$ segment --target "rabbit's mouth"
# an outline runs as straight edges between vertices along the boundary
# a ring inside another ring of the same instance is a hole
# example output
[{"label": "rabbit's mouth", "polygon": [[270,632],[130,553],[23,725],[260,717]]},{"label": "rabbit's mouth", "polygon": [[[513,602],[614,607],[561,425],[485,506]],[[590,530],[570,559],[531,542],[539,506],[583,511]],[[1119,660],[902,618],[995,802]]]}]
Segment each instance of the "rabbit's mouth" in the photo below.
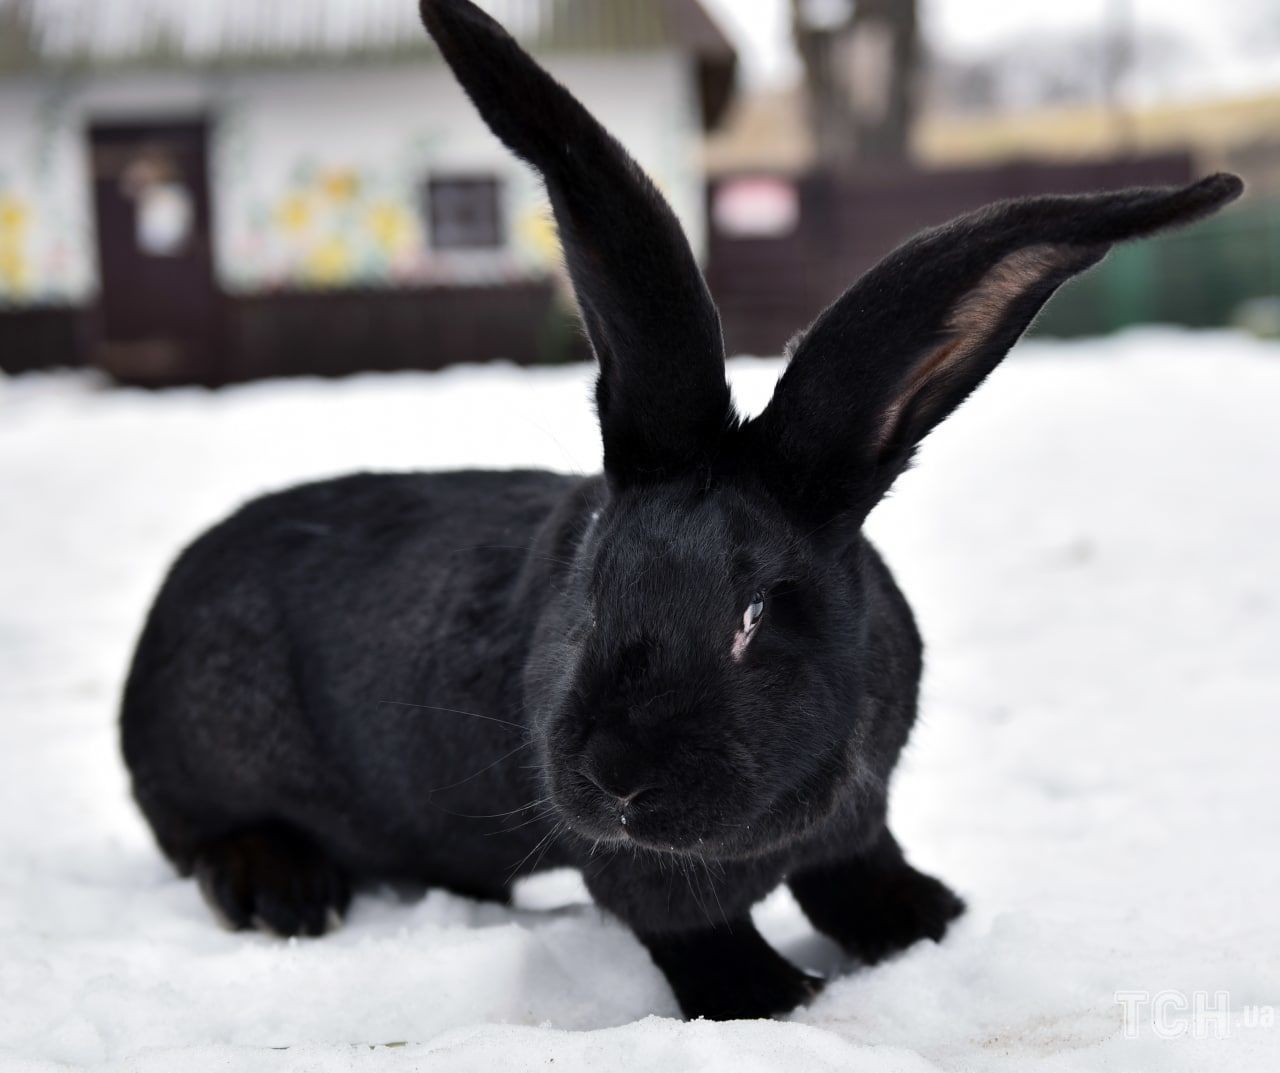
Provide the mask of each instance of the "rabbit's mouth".
[{"label": "rabbit's mouth", "polygon": [[618,794],[604,789],[582,771],[565,771],[552,790],[553,797],[571,830],[596,842],[637,842],[653,835],[653,820],[662,792],[660,787],[648,786]]},{"label": "rabbit's mouth", "polygon": [[566,770],[551,791],[567,826],[572,832],[594,844],[605,845],[628,845],[664,853],[716,855],[727,848],[739,824],[717,824],[709,818],[711,812],[703,803],[690,800],[686,792],[663,786],[645,786],[620,796],[604,790],[580,772]]}]

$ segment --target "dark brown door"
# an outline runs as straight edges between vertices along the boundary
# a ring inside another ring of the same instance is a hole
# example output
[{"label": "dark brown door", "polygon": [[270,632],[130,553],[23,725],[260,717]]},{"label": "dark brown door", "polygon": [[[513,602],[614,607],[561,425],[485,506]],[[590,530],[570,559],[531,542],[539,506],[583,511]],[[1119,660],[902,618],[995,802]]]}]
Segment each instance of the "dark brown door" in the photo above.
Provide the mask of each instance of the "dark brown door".
[{"label": "dark brown door", "polygon": [[95,362],[120,380],[144,384],[215,383],[219,380],[220,301],[213,269],[210,191],[207,162],[208,127],[204,122],[168,122],[155,124],[98,124],[90,129],[101,290]]}]

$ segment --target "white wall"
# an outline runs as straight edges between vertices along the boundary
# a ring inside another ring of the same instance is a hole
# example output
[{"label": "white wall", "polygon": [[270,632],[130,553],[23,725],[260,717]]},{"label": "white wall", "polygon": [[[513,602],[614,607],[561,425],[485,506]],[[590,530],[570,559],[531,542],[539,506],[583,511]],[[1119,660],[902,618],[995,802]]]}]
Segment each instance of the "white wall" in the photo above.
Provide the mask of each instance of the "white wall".
[{"label": "white wall", "polygon": [[[89,122],[206,115],[214,121],[212,152],[216,253],[221,280],[232,292],[296,285],[375,285],[439,280],[495,280],[544,271],[557,257],[537,180],[489,134],[442,64],[279,71],[217,76],[131,75],[74,84],[0,83],[0,301],[85,299],[97,285],[86,139]],[[670,198],[699,252],[705,241],[703,181],[698,162],[699,110],[691,63],[674,52],[552,59],[548,65],[627,146]],[[500,253],[443,254],[432,251],[420,215],[420,185],[427,175],[478,172],[503,176],[510,248]],[[5,231],[5,211],[22,226]],[[5,264],[22,263],[6,282]],[[4,236],[20,231],[21,248]]]},{"label": "white wall", "polygon": [[77,118],[66,97],[57,88],[25,83],[0,83],[0,304],[34,299],[75,302],[91,291],[97,273],[90,229],[90,183],[87,155]]}]

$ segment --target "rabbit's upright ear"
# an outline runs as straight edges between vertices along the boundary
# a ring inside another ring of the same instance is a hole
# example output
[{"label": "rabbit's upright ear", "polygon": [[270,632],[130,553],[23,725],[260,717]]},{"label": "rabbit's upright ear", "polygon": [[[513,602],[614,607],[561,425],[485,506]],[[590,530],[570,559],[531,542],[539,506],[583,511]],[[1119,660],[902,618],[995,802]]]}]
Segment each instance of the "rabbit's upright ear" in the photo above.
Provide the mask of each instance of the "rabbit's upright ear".
[{"label": "rabbit's upright ear", "polygon": [[535,62],[499,24],[467,0],[421,0],[421,17],[451,68],[490,128],[513,152],[542,173],[583,318],[600,366],[597,397],[608,475],[617,482],[659,479],[700,465],[710,459],[721,436],[736,421],[725,376],[720,319],[690,247],[672,210],[631,157],[570,93]]},{"label": "rabbit's upright ear", "polygon": [[798,343],[766,411],[744,429],[753,467],[759,467],[777,492],[819,522],[844,513],[860,521],[908,464],[919,441],[962,402],[1000,362],[1054,291],[1072,276],[1097,263],[1115,242],[1137,238],[1208,215],[1240,194],[1243,184],[1233,175],[1219,174],[1183,188],[1140,188],[1098,195],[1038,197],[996,204],[913,238],[873,268],[817,320]]}]

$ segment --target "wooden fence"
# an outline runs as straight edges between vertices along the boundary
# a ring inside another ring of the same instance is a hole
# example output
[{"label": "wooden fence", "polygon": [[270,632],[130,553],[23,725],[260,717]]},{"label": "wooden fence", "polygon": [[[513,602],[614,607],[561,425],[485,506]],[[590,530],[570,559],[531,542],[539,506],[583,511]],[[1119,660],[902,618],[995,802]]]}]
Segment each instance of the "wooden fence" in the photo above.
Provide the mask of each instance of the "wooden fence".
[{"label": "wooden fence", "polygon": [[[712,229],[707,273],[709,284],[721,307],[729,353],[775,354],[863,272],[910,235],[995,200],[1044,193],[1078,193],[1131,186],[1184,183],[1193,177],[1192,160],[1184,153],[1084,164],[1013,163],[1001,167],[867,173],[848,180],[815,175],[798,180],[799,216],[794,231],[774,238],[740,238]],[[736,181],[730,176],[712,184],[708,195],[713,209],[720,184]]]},{"label": "wooden fence", "polygon": [[559,298],[552,280],[494,286],[295,291],[220,296],[211,322],[208,361],[185,361],[185,351],[164,347],[164,341],[140,340],[136,346],[104,345],[98,308],[58,307],[0,310],[0,369],[10,373],[42,368],[86,365],[101,368],[119,382],[155,387],[197,384],[213,386],[279,376],[338,376],[367,371],[434,370],[458,363],[504,359],[527,365],[589,358],[589,353],[574,314]]}]

